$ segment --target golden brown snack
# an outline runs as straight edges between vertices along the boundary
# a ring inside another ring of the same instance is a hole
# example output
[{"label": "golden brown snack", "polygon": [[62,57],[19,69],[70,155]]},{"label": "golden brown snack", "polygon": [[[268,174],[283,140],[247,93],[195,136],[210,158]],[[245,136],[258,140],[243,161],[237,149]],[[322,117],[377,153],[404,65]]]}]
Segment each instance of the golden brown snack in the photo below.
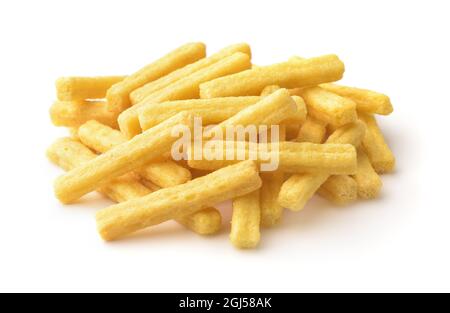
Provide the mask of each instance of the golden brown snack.
[{"label": "golden brown snack", "polygon": [[[152,162],[137,170],[137,173],[144,178],[163,188],[174,186],[187,182],[191,179],[191,174],[189,170],[177,164],[171,160],[164,160],[162,161]],[[127,138],[122,133],[107,126],[94,121],[89,121],[80,127],[78,132],[80,140],[88,147],[98,152],[104,153],[116,146],[127,142]]]},{"label": "golden brown snack", "polygon": [[277,85],[283,88],[292,88],[313,86],[322,83],[335,81],[342,78],[344,71],[344,65],[336,55],[326,55],[297,62],[287,62],[256,68],[226,77],[215,79],[200,86],[200,92],[201,98],[211,98],[233,96],[249,96],[260,95],[262,91],[266,86],[273,85]]},{"label": "golden brown snack", "polygon": [[96,217],[98,230],[103,239],[109,241],[118,239],[141,229],[196,212],[223,201],[250,193],[260,188],[261,182],[255,163],[248,161],[224,168],[203,177],[195,179],[182,185],[159,190],[144,197],[128,201],[105,209],[98,212]]},{"label": "golden brown snack", "polygon": [[[284,207],[294,211],[298,211],[304,208],[305,205],[325,181],[331,176],[327,174],[297,174],[291,176],[282,186],[279,197],[279,203]],[[325,143],[346,144],[350,144],[356,147],[360,144],[364,137],[366,129],[364,124],[359,121],[346,125],[336,130],[328,139]]]},{"label": "golden brown snack", "polygon": [[382,186],[382,182],[379,176],[373,168],[367,155],[361,146],[358,150],[358,166],[357,173],[353,177],[357,183],[358,191],[358,197],[365,199],[371,199],[376,198],[379,194]]},{"label": "golden brown snack", "polygon": [[253,192],[233,199],[233,213],[232,217],[230,239],[233,245],[238,248],[254,248],[260,243],[260,224],[261,210],[259,200],[260,192],[257,190]]},{"label": "golden brown snack", "polygon": [[125,79],[127,76],[99,76],[97,77],[62,77],[58,79],[55,84],[56,87],[57,97],[59,101],[70,101],[92,99],[101,99],[105,98],[108,89],[113,85]]},{"label": "golden brown snack", "polygon": [[[56,141],[47,151],[47,155],[50,160],[57,165],[68,171],[96,158],[98,156],[81,143],[75,140],[68,138],[64,138]],[[158,189],[148,188],[139,182],[133,174],[127,174],[113,180],[106,185],[97,190],[114,201],[118,202],[122,202],[145,196]],[[201,235],[207,235],[215,233],[221,228],[221,213],[216,209],[212,208],[208,208],[189,215],[178,218],[177,222],[183,225],[189,229]]]},{"label": "golden brown snack", "polygon": [[102,101],[92,101],[81,100],[77,101],[55,101],[50,110],[50,116],[52,121],[55,126],[62,126],[76,128],[90,120],[96,120],[101,123],[117,129],[118,125],[117,120],[118,114],[108,111],[106,106],[106,102]]},{"label": "golden brown snack", "polygon": [[387,144],[381,131],[374,116],[369,114],[360,113],[359,116],[360,120],[366,123],[367,131],[362,143],[369,158],[373,167],[377,173],[381,174],[388,173],[393,171],[395,167],[395,158],[392,152]]},{"label": "golden brown snack", "polygon": [[112,179],[137,169],[155,160],[163,154],[169,152],[173,143],[177,140],[172,134],[172,128],[180,126],[188,128],[192,131],[193,125],[193,118],[189,114],[182,113],[147,131],[141,135],[127,142],[115,147],[104,154],[85,164],[70,171],[56,180],[55,185],[55,193],[58,199],[64,203],[69,203],[78,199],[82,196],[104,185]]},{"label": "golden brown snack", "polygon": [[241,52],[246,54],[251,58],[251,50],[249,45],[245,43],[239,43],[227,47],[208,57],[201,59],[194,63],[190,64],[154,81],[147,84],[137,89],[130,94],[130,99],[132,104],[136,104],[144,100],[148,96],[159,90],[160,90],[191,74],[215,63],[237,52]]},{"label": "golden brown snack", "polygon": [[356,103],[353,101],[335,94],[319,87],[304,88],[300,93],[300,94],[305,101],[307,105],[308,114],[315,118],[324,122],[329,123],[337,127],[353,122],[357,120]]},{"label": "golden brown snack", "polygon": [[[357,158],[356,151],[353,145],[349,144],[320,144],[306,143],[284,142],[279,143],[279,149],[271,144],[251,144],[235,141],[214,141],[207,142],[202,151],[202,157],[198,158],[191,149],[190,154],[189,166],[196,169],[207,170],[213,170],[225,167],[242,161],[241,156],[248,160],[252,155],[256,157],[256,163],[267,163],[267,157],[279,160],[278,169],[288,173],[325,173],[330,175],[355,174],[357,166]],[[209,155],[216,156],[220,159],[212,159],[207,157]]]},{"label": "golden brown snack", "polygon": [[268,85],[270,86],[266,86],[261,92],[261,95],[262,97],[267,96],[282,88],[277,85]]},{"label": "golden brown snack", "polygon": [[206,53],[206,46],[202,43],[188,43],[172,51],[161,58],[139,70],[126,78],[122,81],[113,85],[108,91],[106,96],[108,101],[108,109],[111,111],[120,113],[131,105],[129,97],[130,93],[140,87],[148,83],[166,75],[176,70],[205,57]]},{"label": "golden brown snack", "polygon": [[393,112],[393,107],[389,97],[383,94],[369,90],[351,87],[344,86],[335,84],[323,84],[319,86],[324,89],[350,99],[354,101],[357,105],[357,110],[365,113],[372,114],[376,114],[387,115]]},{"label": "golden brown snack", "polygon": [[336,204],[341,205],[347,204],[354,201],[358,199],[358,189],[356,181],[352,177],[345,175],[339,175],[335,176],[331,176],[327,179],[325,183],[321,185],[317,193],[324,198]]},{"label": "golden brown snack", "polygon": [[324,122],[316,119],[311,116],[308,116],[305,122],[301,127],[297,137],[295,141],[301,142],[322,143],[325,139],[327,131],[327,124]]},{"label": "golden brown snack", "polygon": [[142,110],[157,103],[174,100],[193,99],[198,98],[200,84],[209,80],[241,71],[247,69],[251,66],[250,57],[246,54],[238,52],[198,71],[193,73],[158,91],[150,95],[143,101],[126,110],[120,115],[118,120],[121,131],[130,139],[142,131],[139,122],[139,110]]}]

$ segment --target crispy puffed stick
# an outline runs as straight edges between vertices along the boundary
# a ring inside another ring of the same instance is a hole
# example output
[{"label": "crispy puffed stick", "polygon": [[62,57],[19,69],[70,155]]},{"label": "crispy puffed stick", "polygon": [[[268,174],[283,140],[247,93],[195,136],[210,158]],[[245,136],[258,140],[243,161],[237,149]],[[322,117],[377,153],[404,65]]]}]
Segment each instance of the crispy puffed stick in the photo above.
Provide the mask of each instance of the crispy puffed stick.
[{"label": "crispy puffed stick", "polygon": [[260,193],[258,189],[256,191],[240,197],[235,198],[233,201],[233,211],[231,224],[230,241],[235,247],[245,249],[250,248],[254,248],[260,243],[260,229],[261,211],[259,199]]},{"label": "crispy puffed stick", "polygon": [[[54,163],[67,171],[79,166],[96,158],[98,156],[80,142],[69,138],[63,138],[56,141],[47,151],[48,158]],[[122,202],[145,196],[154,191],[158,190],[158,188],[149,188],[140,183],[134,175],[127,174],[113,180],[104,186],[97,190],[114,201],[118,202]],[[189,215],[178,218],[176,221],[191,230],[202,235],[207,235],[215,233],[221,228],[221,213],[216,209],[212,208],[208,208]]]},{"label": "crispy puffed stick", "polygon": [[55,101],[50,109],[50,115],[52,122],[55,126],[78,127],[90,120],[95,120],[114,128],[118,128],[117,118],[118,114],[108,111],[106,106],[106,102],[102,101],[91,101],[80,100],[76,101]]},{"label": "crispy puffed stick", "polygon": [[110,111],[121,112],[130,106],[131,104],[129,96],[131,92],[141,87],[150,82],[160,78],[176,70],[205,57],[206,53],[206,46],[202,43],[188,43],[172,51],[161,58],[139,70],[118,83],[113,85],[108,91],[106,97],[108,101],[108,108]]},{"label": "crispy puffed stick", "polygon": [[[322,184],[326,182],[330,175],[326,174],[297,174],[291,176],[283,185],[280,192],[278,202],[279,200],[280,205],[293,211],[298,211],[304,208],[305,204],[310,200]],[[359,121],[346,125],[336,130],[328,139],[325,143],[350,144],[356,147],[360,144],[364,136],[366,129],[364,124]]]},{"label": "crispy puffed stick", "polygon": [[270,86],[266,86],[261,92],[261,96],[267,96],[282,88],[277,85],[268,85]]},{"label": "crispy puffed stick", "polygon": [[269,163],[268,159],[274,160],[278,160],[278,170],[290,173],[326,173],[331,175],[352,174],[356,174],[357,162],[357,157],[355,147],[350,144],[319,144],[307,143],[281,142],[275,145],[271,144],[242,142],[236,141],[219,141],[213,140],[206,143],[200,153],[202,153],[201,157],[197,157],[198,152],[195,147],[190,150],[188,163],[190,167],[203,170],[213,170],[234,164],[241,161],[243,156],[246,160],[256,157],[256,163]]},{"label": "crispy puffed stick", "polygon": [[327,131],[327,124],[324,122],[316,119],[311,116],[308,116],[304,124],[302,125],[295,141],[301,142],[322,143],[326,137]]},{"label": "crispy puffed stick", "polygon": [[382,186],[382,182],[380,177],[374,170],[366,153],[362,147],[360,147],[357,152],[358,152],[358,164],[357,173],[353,177],[357,183],[358,191],[358,197],[365,199],[372,199],[378,196]]},{"label": "crispy puffed stick", "polygon": [[[162,161],[152,162],[137,170],[137,173],[144,178],[163,188],[174,186],[187,182],[192,178],[189,170],[170,160]],[[104,153],[116,146],[124,143],[128,140],[122,133],[107,126],[94,121],[89,121],[80,127],[78,132],[80,140],[88,147],[98,152]]]},{"label": "crispy puffed stick", "polygon": [[269,126],[278,124],[297,112],[297,105],[286,89],[281,89],[268,96],[262,98],[255,104],[250,106],[214,127],[210,129],[209,134],[216,134],[219,132],[225,133],[227,126],[241,126],[245,127],[249,125],[253,125],[258,126],[265,125]]},{"label": "crispy puffed stick", "polygon": [[172,132],[175,127],[180,127],[187,128],[192,132],[193,124],[193,119],[191,115],[185,113],[181,113],[151,129],[131,140],[113,148],[95,159],[72,170],[57,179],[55,183],[55,193],[58,199],[64,203],[69,203],[78,199],[82,196],[102,186],[112,179],[140,168],[161,156],[161,155],[170,151],[173,144],[178,138],[172,136]]},{"label": "crispy puffed stick", "polygon": [[[270,227],[276,225],[281,220],[283,212],[283,208],[279,205],[278,201],[278,197],[281,187],[284,182],[285,173],[280,170],[276,170],[278,171],[266,172],[261,173],[262,182],[263,182],[261,189],[260,196],[261,218],[261,225],[266,227]],[[283,124],[280,127],[279,141],[283,141],[286,140],[286,128]],[[272,138],[269,135],[268,138]]]},{"label": "crispy puffed stick", "polygon": [[68,101],[92,99],[100,99],[105,98],[108,89],[113,85],[125,79],[127,76],[101,76],[97,77],[62,77],[58,79],[55,84],[58,100],[63,101]]},{"label": "crispy puffed stick", "polygon": [[326,82],[330,82],[338,80],[342,78],[344,71],[344,65],[336,55],[327,55],[296,62],[287,62],[256,68],[226,77],[215,79],[200,86],[200,92],[201,98],[210,98],[232,96],[243,96],[260,95],[262,91],[266,86],[273,85],[277,85],[283,88],[291,88],[311,86]]},{"label": "crispy puffed stick", "polygon": [[203,82],[219,77],[242,71],[247,69],[251,66],[250,57],[246,54],[238,52],[198,71],[191,74],[160,90],[149,96],[143,101],[121,113],[118,120],[121,131],[130,139],[141,132],[141,128],[139,122],[139,110],[142,110],[157,103],[174,100],[193,99],[198,98],[199,92],[199,85]]},{"label": "crispy puffed stick", "polygon": [[388,115],[393,112],[393,107],[391,103],[390,99],[387,95],[376,92],[369,90],[352,87],[350,87],[334,84],[323,84],[319,86],[324,89],[350,99],[354,101],[357,105],[357,110],[365,113],[372,114]]},{"label": "crispy puffed stick", "polygon": [[374,116],[369,114],[360,113],[359,116],[360,120],[366,124],[367,129],[366,134],[364,138],[362,143],[368,156],[375,171],[380,174],[392,172],[395,167],[395,158],[392,152],[387,144],[381,131]]},{"label": "crispy puffed stick", "polygon": [[190,64],[167,75],[145,85],[137,89],[130,94],[130,99],[133,105],[144,100],[148,96],[155,92],[164,88],[189,75],[197,71],[213,64],[237,52],[241,52],[251,56],[251,50],[249,45],[245,43],[239,43],[227,47],[208,57],[201,59],[194,63]]},{"label": "crispy puffed stick", "polygon": [[345,175],[339,175],[335,176],[331,176],[327,179],[325,183],[321,185],[317,193],[324,198],[336,204],[341,205],[347,204],[356,200],[358,196],[358,189],[356,181],[352,177]]},{"label": "crispy puffed stick", "polygon": [[69,128],[68,129],[69,133],[71,138],[77,140],[79,139],[78,134],[78,128],[76,127],[71,127]]},{"label": "crispy puffed stick", "polygon": [[355,102],[347,98],[342,97],[319,87],[314,87],[310,88],[306,88],[300,91],[300,95],[306,102],[309,115],[324,122],[332,124],[338,127],[355,121],[357,120],[356,104]]},{"label": "crispy puffed stick", "polygon": [[98,230],[102,238],[107,241],[115,240],[141,229],[196,212],[203,209],[226,200],[238,197],[254,191],[260,188],[261,182],[255,162],[247,161],[222,169],[200,178],[195,179],[182,185],[159,190],[144,197],[128,201],[99,211],[96,216]]}]

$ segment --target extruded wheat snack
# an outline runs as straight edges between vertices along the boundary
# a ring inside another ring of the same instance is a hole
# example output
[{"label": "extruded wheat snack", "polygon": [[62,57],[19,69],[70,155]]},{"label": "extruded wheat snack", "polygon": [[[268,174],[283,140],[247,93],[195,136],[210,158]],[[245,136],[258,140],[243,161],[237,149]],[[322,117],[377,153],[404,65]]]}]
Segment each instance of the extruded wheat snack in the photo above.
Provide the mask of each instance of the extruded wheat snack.
[{"label": "extruded wheat snack", "polygon": [[392,152],[386,142],[382,133],[374,116],[369,114],[360,113],[359,116],[360,120],[366,123],[367,131],[362,143],[370,160],[373,167],[377,173],[381,174],[388,173],[393,171],[395,167],[395,158]]},{"label": "extruded wheat snack", "polygon": [[[309,173],[307,174],[300,174],[292,175],[283,185],[280,192],[279,199],[280,205],[293,211],[297,211],[301,210],[325,181],[331,176],[327,174],[315,174]],[[364,124],[358,121],[357,122],[344,126],[336,130],[328,139],[325,143],[346,144],[350,144],[358,147],[364,137],[366,129]]]},{"label": "extruded wheat snack", "polygon": [[327,124],[324,122],[316,119],[310,116],[308,116],[305,122],[301,127],[297,137],[295,141],[301,142],[322,143],[326,137],[327,129]]},{"label": "extruded wheat snack", "polygon": [[361,146],[358,150],[358,164],[357,173],[353,177],[357,183],[358,193],[358,197],[365,199],[372,199],[378,196],[382,186],[382,182],[380,177],[374,170],[366,153]]},{"label": "extruded wheat snack", "polygon": [[[163,188],[174,186],[187,182],[191,179],[191,174],[189,170],[177,164],[171,160],[161,160],[163,161],[152,162],[137,170],[137,172],[144,178]],[[79,138],[85,145],[94,150],[101,153],[104,153],[116,146],[125,143],[127,140],[125,136],[119,131],[112,129],[107,126],[94,121],[90,121],[81,126],[78,131]]]},{"label": "extruded wheat snack", "polygon": [[139,230],[154,225],[188,214],[193,213],[226,200],[238,197],[260,189],[261,182],[255,162],[245,161],[219,170],[210,174],[178,186],[159,190],[144,197],[118,204],[102,210],[97,213],[97,227],[102,238],[108,241],[115,240]]},{"label": "extruded wheat snack", "polygon": [[71,101],[91,99],[101,99],[105,98],[108,89],[113,85],[125,79],[127,76],[99,76],[97,77],[62,77],[58,79],[55,84],[56,87],[57,97],[59,101]]},{"label": "extruded wheat snack", "polygon": [[198,98],[199,92],[199,85],[202,83],[218,77],[224,76],[248,69],[251,65],[250,58],[247,54],[238,52],[198,71],[193,73],[158,91],[150,95],[143,101],[126,110],[119,116],[118,120],[121,131],[130,139],[142,131],[139,122],[139,110],[145,110],[146,107],[151,106],[156,103],[175,100],[192,99]]},{"label": "extruded wheat snack", "polygon": [[93,120],[99,121],[101,123],[117,129],[118,128],[118,124],[117,120],[118,114],[108,111],[106,106],[106,102],[102,101],[95,101],[77,100],[75,101],[55,101],[50,110],[50,115],[52,122],[55,126],[63,126],[72,128],[76,128],[88,121]]},{"label": "extruded wheat snack", "polygon": [[353,122],[357,120],[356,103],[350,99],[342,97],[319,87],[305,88],[300,93],[300,94],[307,104],[308,114],[315,118],[324,122],[329,123],[338,127]]},{"label": "extruded wheat snack", "polygon": [[350,99],[354,101],[357,105],[357,110],[364,113],[373,114],[388,115],[393,112],[393,107],[391,103],[390,98],[386,95],[376,92],[370,90],[344,86],[335,84],[323,84],[319,86],[324,89],[339,95]]},{"label": "extruded wheat snack", "polygon": [[188,43],[176,49],[154,62],[148,65],[126,78],[122,81],[112,86],[107,92],[108,108],[110,111],[119,112],[123,111],[131,105],[130,99],[129,97],[131,92],[151,81],[153,81],[189,64],[205,57],[206,53],[206,46],[202,43]]},{"label": "extruded wheat snack", "polygon": [[296,62],[288,62],[276,64],[269,66],[255,68],[244,72],[213,80],[200,86],[200,92],[201,98],[210,98],[232,96],[245,96],[260,95],[264,88],[270,85],[276,85],[285,88],[307,87],[316,85],[321,83],[337,81],[342,78],[344,71],[344,65],[336,55],[327,55]]},{"label": "extruded wheat snack", "polygon": [[[63,138],[56,141],[47,151],[47,155],[50,160],[57,165],[68,171],[94,159],[98,156],[81,143],[75,140],[68,138]],[[109,182],[109,183],[97,190],[114,201],[118,202],[122,202],[145,196],[156,190],[148,188],[139,182],[133,174],[127,174]],[[208,235],[216,233],[221,227],[221,214],[216,208],[208,208],[189,215],[178,218],[177,222],[183,225],[189,229],[201,235]]]},{"label": "extruded wheat snack", "polygon": [[56,180],[55,185],[55,193],[58,199],[64,203],[69,203],[74,201],[86,194],[100,187],[112,179],[142,167],[146,164],[157,159],[163,153],[169,152],[173,143],[178,139],[171,135],[173,127],[180,126],[188,128],[192,131],[193,123],[192,116],[185,113],[181,113],[153,128],[148,130],[139,136],[112,149],[93,160],[78,167],[70,171]]},{"label": "extruded wheat snack", "polygon": [[358,196],[358,187],[356,181],[352,177],[345,175],[336,175],[328,178],[325,183],[321,185],[318,191],[319,195],[332,202],[339,205],[344,205],[357,200]]},{"label": "extruded wheat snack", "polygon": [[261,210],[259,200],[260,192],[257,190],[251,193],[234,199],[233,202],[233,212],[232,217],[230,239],[233,245],[238,248],[254,248],[260,243],[260,224]]},{"label": "extruded wheat snack", "polygon": [[249,45],[245,43],[239,43],[227,47],[208,57],[201,59],[194,63],[190,64],[154,81],[147,84],[137,89],[130,94],[130,99],[133,104],[139,103],[141,101],[145,100],[146,97],[170,85],[183,78],[217,62],[238,52],[246,53],[251,58],[251,50]]}]

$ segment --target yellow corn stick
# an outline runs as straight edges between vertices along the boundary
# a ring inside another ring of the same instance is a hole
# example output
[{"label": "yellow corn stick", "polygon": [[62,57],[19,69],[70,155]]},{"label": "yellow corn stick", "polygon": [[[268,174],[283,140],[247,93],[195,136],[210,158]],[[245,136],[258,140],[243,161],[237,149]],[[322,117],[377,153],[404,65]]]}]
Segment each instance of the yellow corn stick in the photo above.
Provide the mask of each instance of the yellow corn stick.
[{"label": "yellow corn stick", "polygon": [[200,92],[201,98],[211,98],[231,96],[243,96],[260,95],[262,91],[266,86],[273,85],[277,85],[283,88],[291,88],[313,86],[322,83],[335,81],[342,78],[344,71],[344,65],[336,55],[327,55],[296,62],[286,62],[258,68],[256,68],[226,77],[215,79],[200,86]]},{"label": "yellow corn stick", "polygon": [[357,117],[356,106],[355,102],[347,98],[342,97],[319,87],[305,88],[300,93],[300,94],[307,104],[308,114],[317,119],[336,126],[337,127],[356,121]]},{"label": "yellow corn stick", "polygon": [[248,161],[224,168],[203,177],[195,179],[182,185],[159,190],[144,197],[132,200],[104,209],[97,213],[97,226],[102,239],[109,241],[114,240],[144,228],[199,211],[220,202],[247,194],[260,188],[261,180],[254,162]]},{"label": "yellow corn stick", "polygon": [[[170,160],[165,161],[160,161],[147,164],[142,168],[137,170],[137,173],[144,178],[163,188],[174,186],[187,182],[191,179],[191,175],[188,169],[181,166]],[[94,121],[90,121],[81,126],[78,131],[80,140],[88,147],[98,152],[104,153],[116,146],[124,143],[128,140],[121,132],[110,128],[107,126]]]},{"label": "yellow corn stick", "polygon": [[260,243],[260,228],[261,210],[259,202],[259,198],[260,192],[257,190],[251,193],[234,199],[233,202],[233,212],[232,217],[230,239],[233,245],[238,248],[254,248]]},{"label": "yellow corn stick", "polygon": [[[68,138],[64,138],[56,141],[48,150],[47,153],[48,158],[54,163],[68,171],[96,158],[98,156],[81,143],[75,140]],[[122,202],[145,196],[158,189],[148,188],[142,184],[133,175],[127,174],[113,180],[106,185],[97,190],[114,201],[118,202]],[[221,228],[221,214],[217,209],[211,208],[199,211],[191,215],[180,217],[176,221],[191,230],[202,235],[207,235],[215,233]]]},{"label": "yellow corn stick", "polygon": [[118,120],[121,131],[130,139],[141,132],[141,128],[139,122],[139,110],[144,110],[148,107],[161,102],[176,100],[191,99],[199,98],[199,85],[203,82],[219,77],[242,71],[251,67],[250,58],[247,54],[238,52],[211,65],[191,74],[160,90],[150,95],[143,101],[137,104],[120,114]]},{"label": "yellow corn stick", "polygon": [[358,164],[357,173],[353,177],[357,183],[358,193],[358,197],[365,199],[372,199],[378,196],[382,186],[382,182],[379,176],[373,168],[367,155],[361,146],[358,150]]},{"label": "yellow corn stick", "polygon": [[68,127],[69,133],[71,138],[77,140],[79,139],[78,134],[78,128],[76,127],[70,127],[69,129]]},{"label": "yellow corn stick", "polygon": [[358,196],[358,189],[356,181],[352,177],[345,175],[338,175],[336,176],[331,176],[327,179],[325,183],[321,185],[318,191],[318,194],[328,200],[336,204],[341,205],[347,204],[356,200]]},{"label": "yellow corn stick", "polygon": [[270,85],[268,86],[267,86],[262,90],[261,95],[262,97],[267,96],[282,88],[277,85]]},{"label": "yellow corn stick", "polygon": [[[267,227],[275,225],[281,220],[283,212],[283,208],[279,205],[278,201],[278,197],[281,187],[284,182],[285,173],[281,170],[277,170],[277,171],[261,173],[262,182],[263,182],[261,189],[260,196],[261,218],[261,225]],[[286,128],[282,125],[280,128],[279,142],[283,142],[286,138]],[[272,138],[269,135],[268,138]]]},{"label": "yellow corn stick", "polygon": [[108,101],[108,109],[111,111],[120,112],[128,108],[131,104],[129,97],[131,92],[141,87],[149,82],[153,81],[189,64],[205,57],[206,53],[206,46],[202,43],[188,43],[172,51],[156,61],[148,65],[124,79],[124,80],[112,86],[108,91],[106,96]]},{"label": "yellow corn stick", "polygon": [[50,107],[50,116],[52,121],[55,126],[78,127],[90,120],[95,120],[114,128],[118,128],[117,118],[118,114],[108,111],[106,106],[106,102],[102,101],[87,101],[84,100],[80,101],[57,101]]},{"label": "yellow corn stick", "polygon": [[190,114],[180,113],[167,121],[147,131],[134,139],[115,147],[99,157],[72,170],[57,179],[55,183],[55,193],[58,199],[64,203],[69,203],[78,199],[82,196],[102,186],[112,179],[135,170],[156,159],[165,153],[169,152],[173,143],[177,140],[172,134],[172,129],[177,126],[189,128],[192,132],[193,124],[193,119]]},{"label": "yellow corn stick", "polygon": [[197,71],[213,64],[237,52],[241,52],[251,56],[251,50],[249,45],[245,43],[240,43],[229,46],[208,57],[201,59],[194,63],[190,64],[167,75],[145,85],[137,89],[130,94],[130,99],[133,105],[134,104],[138,103],[153,93],[166,87],[187,76],[192,74]]},{"label": "yellow corn stick", "polygon": [[[278,200],[280,205],[293,211],[298,211],[304,208],[305,204],[310,200],[322,184],[326,182],[330,175],[326,174],[300,174],[292,175],[282,186]],[[359,121],[346,125],[336,130],[328,139],[325,143],[344,144],[351,144],[355,147],[359,145],[364,137],[365,131],[365,125]]]},{"label": "yellow corn stick", "polygon": [[[279,160],[278,169],[288,173],[324,173],[332,175],[351,174],[355,174],[357,167],[357,157],[355,148],[350,144],[317,144],[309,143],[279,142],[278,149],[270,144],[241,142],[237,141],[219,141],[213,140],[205,144],[201,152],[203,157],[198,157],[193,153],[195,149],[191,149],[188,163],[190,167],[203,170],[215,170],[242,161],[241,156],[248,160],[252,156],[257,158],[256,163],[268,163],[267,156],[273,159],[277,158]],[[208,155],[218,157],[212,159]]]},{"label": "yellow corn stick", "polygon": [[357,110],[366,113],[371,114],[375,114],[388,115],[393,112],[393,107],[389,97],[383,94],[369,90],[351,87],[344,86],[333,84],[323,84],[319,86],[324,89],[339,95],[350,99],[354,101],[357,105]]},{"label": "yellow corn stick", "polygon": [[367,131],[362,143],[370,160],[372,165],[376,172],[380,174],[392,172],[395,167],[395,158],[392,152],[387,144],[381,131],[374,116],[368,114],[360,113],[359,118],[365,123],[367,127]]},{"label": "yellow corn stick", "polygon": [[301,127],[297,137],[295,141],[301,142],[322,143],[326,137],[327,129],[327,124],[324,122],[316,119],[310,116],[308,116],[305,122]]},{"label": "yellow corn stick", "polygon": [[125,79],[127,76],[102,76],[98,77],[62,77],[56,80],[57,99],[61,101],[68,101],[92,99],[100,99],[105,98],[108,89],[113,85]]}]

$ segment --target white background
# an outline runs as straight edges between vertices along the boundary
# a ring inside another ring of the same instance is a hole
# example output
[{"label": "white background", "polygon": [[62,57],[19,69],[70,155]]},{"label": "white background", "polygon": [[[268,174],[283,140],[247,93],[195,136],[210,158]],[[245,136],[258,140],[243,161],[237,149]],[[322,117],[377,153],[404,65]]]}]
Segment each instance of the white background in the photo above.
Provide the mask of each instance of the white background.
[{"label": "white background", "polygon": [[[0,1],[0,52],[1,147],[0,152],[0,291],[201,291],[223,292],[267,291],[450,291],[450,209],[448,203],[448,139],[450,64],[449,34],[450,26],[448,1],[91,1]],[[238,251],[228,241],[228,213],[222,234],[209,238],[202,238],[173,223],[161,225],[132,238],[111,244],[102,243],[96,232],[93,212],[111,203],[94,194],[78,205],[62,206],[53,198],[52,181],[63,172],[45,160],[45,149],[55,139],[66,134],[66,130],[54,128],[50,123],[48,109],[54,99],[54,81],[58,76],[125,74],[132,72],[176,47],[190,41],[205,41],[211,53],[229,44],[244,41],[252,44],[255,64],[267,64],[284,60],[294,54],[307,57],[336,52],[347,65],[344,83],[368,88],[390,94],[396,112],[380,122],[398,161],[397,173],[383,177],[384,189],[380,199],[338,208],[320,199],[314,199],[302,213],[287,213],[280,227],[263,231],[261,247],[251,251]]]}]

